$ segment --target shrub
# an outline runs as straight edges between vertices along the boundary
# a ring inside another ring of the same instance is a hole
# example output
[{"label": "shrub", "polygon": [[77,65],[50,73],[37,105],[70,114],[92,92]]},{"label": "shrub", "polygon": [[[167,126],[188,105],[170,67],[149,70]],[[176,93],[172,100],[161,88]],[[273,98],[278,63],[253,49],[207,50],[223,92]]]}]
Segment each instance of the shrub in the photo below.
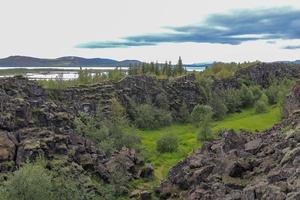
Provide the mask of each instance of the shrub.
[{"label": "shrub", "polygon": [[203,123],[202,123],[199,131],[197,137],[198,141],[207,141],[213,139],[213,133],[210,127],[210,126],[209,122],[205,122]]},{"label": "shrub", "polygon": [[167,111],[160,109],[154,107],[148,104],[141,104],[143,105],[139,105],[136,110],[136,114],[134,122],[135,122],[136,126],[142,129],[155,129],[164,126],[168,125],[172,122],[172,118],[171,114]]},{"label": "shrub", "polygon": [[62,175],[58,172],[51,172],[45,168],[45,161],[40,160],[35,163],[27,163],[17,171],[14,172],[3,185],[0,189],[0,199],[7,200],[40,200],[44,199],[51,200],[67,200],[71,199],[78,200],[90,199],[94,199],[95,195],[91,193],[87,192],[86,188],[78,185],[78,183],[71,178],[65,175]]},{"label": "shrub", "polygon": [[251,89],[253,96],[253,100],[256,101],[260,98],[263,92],[262,91],[259,86],[253,86],[249,89]]},{"label": "shrub", "polygon": [[169,110],[169,103],[168,99],[166,95],[162,93],[161,93],[157,95],[155,101],[155,103],[160,109]]},{"label": "shrub", "polygon": [[170,152],[174,152],[177,151],[178,147],[178,140],[176,136],[172,135],[164,135],[159,139],[157,140],[156,145],[156,150],[160,153]]},{"label": "shrub", "polygon": [[246,107],[248,106],[252,106],[254,102],[254,99],[252,91],[245,85],[242,85],[242,86],[240,90],[240,97],[242,105],[242,106]]},{"label": "shrub", "polygon": [[4,199],[15,200],[31,200],[50,199],[48,200],[54,199],[54,195],[53,190],[54,188],[52,184],[52,177],[50,172],[40,165],[27,164],[19,170],[14,173],[8,180],[5,184],[3,192],[5,197]]},{"label": "shrub", "polygon": [[262,94],[259,100],[254,104],[254,108],[256,113],[262,113],[267,111],[268,109],[268,99],[266,95],[264,94]]},{"label": "shrub", "polygon": [[198,124],[205,121],[210,121],[212,117],[213,113],[212,108],[210,106],[206,105],[199,105],[199,104],[195,106],[191,114],[191,118],[192,122],[196,125],[200,125]]},{"label": "shrub", "polygon": [[268,98],[268,102],[272,105],[277,103],[278,101],[278,94],[279,88],[274,84],[272,85],[268,88],[267,88],[266,92],[265,92]]},{"label": "shrub", "polygon": [[229,89],[225,91],[225,93],[224,97],[226,106],[228,110],[228,112],[232,113],[235,112],[239,111],[242,103],[241,104],[240,94],[239,96],[239,91],[234,89]]},{"label": "shrub", "polygon": [[224,118],[225,117],[228,110],[222,99],[222,98],[215,94],[212,97],[211,101],[210,102],[210,106],[212,107],[213,111],[213,117],[219,120]]},{"label": "shrub", "polygon": [[261,100],[258,100],[255,104],[254,106],[256,114],[257,113],[261,113],[266,112],[268,107],[267,108],[267,103]]},{"label": "shrub", "polygon": [[179,122],[184,123],[188,122],[190,119],[190,114],[186,104],[183,102],[180,108],[179,107],[178,120]]}]

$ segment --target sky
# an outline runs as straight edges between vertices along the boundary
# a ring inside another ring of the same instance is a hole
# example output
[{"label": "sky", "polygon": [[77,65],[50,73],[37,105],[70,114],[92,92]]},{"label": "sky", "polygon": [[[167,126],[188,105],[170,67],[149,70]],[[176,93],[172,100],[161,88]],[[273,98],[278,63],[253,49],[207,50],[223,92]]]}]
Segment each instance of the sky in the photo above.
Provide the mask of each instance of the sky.
[{"label": "sky", "polygon": [[65,56],[79,56],[89,58],[109,58],[118,60],[135,59],[148,62],[153,61],[163,62],[167,61],[177,62],[180,55],[185,63],[197,63],[217,61],[229,62],[233,61],[238,62],[259,60],[268,62],[282,60],[295,60],[300,59],[300,0],[181,0],[33,0],[0,0],[0,58],[17,55],[45,58],[53,58]]}]

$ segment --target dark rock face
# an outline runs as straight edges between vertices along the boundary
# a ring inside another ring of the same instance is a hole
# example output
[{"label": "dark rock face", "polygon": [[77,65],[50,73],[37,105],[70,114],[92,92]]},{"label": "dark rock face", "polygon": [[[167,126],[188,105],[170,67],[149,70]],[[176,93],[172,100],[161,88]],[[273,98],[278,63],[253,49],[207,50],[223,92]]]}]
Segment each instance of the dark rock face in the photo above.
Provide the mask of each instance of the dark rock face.
[{"label": "dark rock face", "polygon": [[199,88],[199,84],[195,82],[195,78],[194,75],[180,77],[172,81],[164,80],[159,80],[154,77],[144,76],[130,76],[126,77],[120,81],[115,83],[98,84],[90,87],[78,87],[69,89],[58,95],[60,98],[69,103],[70,107],[73,107],[76,111],[93,112],[96,110],[98,103],[102,104],[105,111],[109,106],[110,100],[114,97],[121,101],[124,107],[128,109],[131,101],[132,101],[138,104],[150,102],[155,104],[157,96],[160,94],[164,94],[168,99],[169,105],[175,119],[183,102],[187,105],[191,111],[195,105],[199,103],[204,103],[203,95]]},{"label": "dark rock face", "polygon": [[288,95],[285,100],[284,105],[284,113],[285,117],[289,117],[295,115],[295,114],[299,115],[300,111],[300,84],[298,83],[292,90]]},{"label": "dark rock face", "polygon": [[58,101],[52,101],[47,98],[47,93],[34,82],[28,80],[21,77],[16,78],[0,79],[0,142],[0,172],[9,172],[15,170],[27,160],[34,160],[37,156],[41,156],[49,160],[62,160],[72,165],[76,165],[81,169],[98,176],[108,182],[113,170],[112,166],[117,167],[122,163],[122,167],[126,169],[128,177],[133,178],[138,178],[144,168],[144,162],[135,154],[134,150],[130,150],[125,148],[120,151],[115,153],[112,157],[108,157],[90,141],[74,131],[73,126],[73,122],[75,115],[74,109]]}]

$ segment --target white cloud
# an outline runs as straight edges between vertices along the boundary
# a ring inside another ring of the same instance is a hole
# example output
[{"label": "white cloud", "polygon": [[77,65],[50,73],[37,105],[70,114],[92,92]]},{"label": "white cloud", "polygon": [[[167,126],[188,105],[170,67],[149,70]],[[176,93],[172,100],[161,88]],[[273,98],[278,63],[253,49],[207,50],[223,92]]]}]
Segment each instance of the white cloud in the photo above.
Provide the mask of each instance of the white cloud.
[{"label": "white cloud", "polygon": [[262,8],[288,6],[296,8],[300,8],[299,0],[250,0],[236,1],[212,0],[208,1],[192,0],[96,0],[28,0],[24,1],[16,0],[0,0],[0,22],[1,26],[0,35],[0,58],[12,55],[24,55],[40,57],[56,57],[70,55],[89,57],[106,57],[120,59],[138,59],[147,61],[154,60],[162,61],[167,60],[176,61],[180,54],[185,61],[190,63],[211,60],[237,61],[258,59],[268,61],[286,59],[290,60],[299,58],[300,50],[285,50],[280,48],[283,44],[279,42],[275,44],[269,44],[264,41],[248,42],[237,46],[214,44],[195,44],[191,43],[177,44],[165,44],[149,47],[137,47],[121,49],[78,49],[73,47],[80,42],[115,40],[123,37],[148,33],[160,33],[166,31],[163,27],[170,26],[182,26],[201,22],[207,14],[226,12],[243,8]]}]

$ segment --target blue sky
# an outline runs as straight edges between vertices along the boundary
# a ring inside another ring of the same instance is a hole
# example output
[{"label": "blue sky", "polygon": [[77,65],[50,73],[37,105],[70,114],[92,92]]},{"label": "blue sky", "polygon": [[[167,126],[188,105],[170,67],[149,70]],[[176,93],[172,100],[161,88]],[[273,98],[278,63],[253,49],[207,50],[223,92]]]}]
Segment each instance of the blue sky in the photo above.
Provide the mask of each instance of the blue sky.
[{"label": "blue sky", "polygon": [[217,61],[236,62],[259,60],[264,61],[291,60],[300,59],[300,2],[292,0],[238,0],[213,0],[209,1],[193,0],[154,0],[150,1],[140,0],[92,0],[84,1],[60,0],[42,1],[34,0],[20,1],[14,0],[6,1],[2,0],[0,10],[0,21],[2,25],[0,37],[0,58],[12,55],[23,55],[50,58],[70,55],[88,57],[103,57],[121,60],[126,59],[137,59],[145,61],[156,61],[163,62],[167,60],[176,61],[180,55],[185,63]]}]

